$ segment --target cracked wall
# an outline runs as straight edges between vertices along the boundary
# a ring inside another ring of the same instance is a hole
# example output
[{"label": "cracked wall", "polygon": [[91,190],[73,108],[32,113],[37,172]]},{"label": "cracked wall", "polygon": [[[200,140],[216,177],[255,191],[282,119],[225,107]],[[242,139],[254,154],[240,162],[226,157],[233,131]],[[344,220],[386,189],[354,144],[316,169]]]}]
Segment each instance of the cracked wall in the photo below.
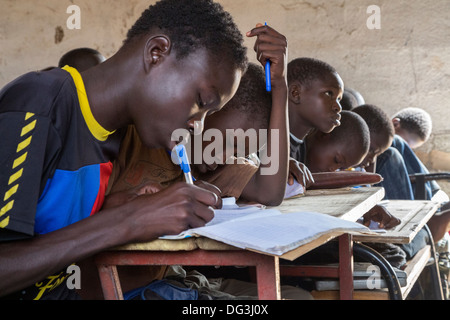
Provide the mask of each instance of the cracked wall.
[{"label": "cracked wall", "polygon": [[[394,1],[340,0],[331,1],[267,0],[219,0],[234,17],[243,33],[247,32],[258,22],[268,22],[288,37],[290,58],[301,56],[315,57],[327,61],[337,69],[347,85],[360,91],[368,102],[380,106],[390,115],[405,107],[414,106],[423,108],[431,114],[433,121],[433,133],[429,142],[418,150],[419,155],[432,171],[443,170],[450,171],[450,133],[448,104],[450,93],[450,18],[450,0],[398,0]],[[128,29],[141,13],[153,1],[120,0],[88,1],[84,0],[0,0],[0,87],[27,71],[55,65],[62,54],[75,47],[86,46],[97,49],[109,57],[119,48]],[[68,30],[65,23],[69,16],[66,12],[67,6],[77,4],[81,10],[81,30]],[[365,24],[368,18],[367,7],[374,4],[381,8],[381,29],[369,30]],[[253,39],[246,39],[250,56],[253,61]],[[449,192],[448,184],[440,183]]]}]

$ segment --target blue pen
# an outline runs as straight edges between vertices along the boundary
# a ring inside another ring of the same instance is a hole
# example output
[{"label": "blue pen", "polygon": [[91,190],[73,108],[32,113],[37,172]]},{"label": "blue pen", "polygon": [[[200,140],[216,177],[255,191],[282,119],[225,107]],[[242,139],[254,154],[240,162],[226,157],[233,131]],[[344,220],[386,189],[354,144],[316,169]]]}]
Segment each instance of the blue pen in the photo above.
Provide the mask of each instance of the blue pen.
[{"label": "blue pen", "polygon": [[[269,92],[271,91],[271,79],[270,62],[267,58],[265,66],[266,87],[266,91]],[[265,22],[266,27],[267,26],[267,22]]]},{"label": "blue pen", "polygon": [[186,182],[189,184],[193,184],[193,180],[194,180],[192,176],[189,162],[187,156],[185,146],[182,144],[180,144],[175,146],[176,155],[177,155],[179,162],[179,164],[184,174]]}]

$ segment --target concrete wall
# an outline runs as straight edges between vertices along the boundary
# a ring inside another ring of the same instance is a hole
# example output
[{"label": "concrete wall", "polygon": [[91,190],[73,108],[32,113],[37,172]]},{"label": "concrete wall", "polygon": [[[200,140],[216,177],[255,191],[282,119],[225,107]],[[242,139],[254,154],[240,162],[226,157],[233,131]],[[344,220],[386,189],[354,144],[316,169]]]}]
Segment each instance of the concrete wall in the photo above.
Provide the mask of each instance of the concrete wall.
[{"label": "concrete wall", "polygon": [[[413,106],[425,108],[432,116],[434,126],[431,140],[417,152],[431,170],[450,170],[450,133],[448,104],[450,91],[450,0],[334,0],[330,1],[320,0],[303,1],[297,0],[219,0],[234,17],[243,33],[249,30],[258,22],[267,22],[288,37],[290,58],[301,56],[315,57],[327,61],[338,69],[346,85],[361,91],[367,102],[381,106],[390,116],[403,107]],[[108,57],[118,49],[127,31],[145,8],[155,1],[133,0],[47,0],[0,0],[0,87],[25,72],[57,64],[60,56],[70,49],[83,46],[95,48]],[[81,29],[69,30],[66,23],[71,14],[65,11],[73,3],[81,8]],[[367,9],[371,4],[380,7],[381,29],[368,29],[367,22],[373,12],[367,13]],[[253,39],[248,39],[249,57],[253,60]],[[443,188],[449,193],[449,184],[442,183]]]}]

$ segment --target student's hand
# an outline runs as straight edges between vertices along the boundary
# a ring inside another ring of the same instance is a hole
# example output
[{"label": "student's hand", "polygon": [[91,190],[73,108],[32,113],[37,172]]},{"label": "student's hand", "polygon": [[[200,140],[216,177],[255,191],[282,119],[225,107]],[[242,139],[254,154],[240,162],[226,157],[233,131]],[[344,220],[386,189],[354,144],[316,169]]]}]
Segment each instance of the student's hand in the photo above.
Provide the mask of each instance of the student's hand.
[{"label": "student's hand", "polygon": [[183,231],[191,228],[202,227],[214,217],[213,207],[217,206],[220,200],[216,193],[197,186],[188,184],[183,182],[179,182],[168,187],[156,193],[137,197],[122,208],[126,213],[121,224],[128,228],[127,242],[141,242],[153,240],[158,237],[164,235],[176,235]]},{"label": "student's hand", "polygon": [[368,227],[370,224],[371,220],[379,223],[379,227],[383,229],[389,229],[393,228],[401,223],[401,220],[397,218],[387,211],[383,206],[377,205],[376,205],[363,216],[364,220],[363,219],[363,224]]},{"label": "student's hand", "polygon": [[311,172],[310,171],[304,164],[292,158],[290,158],[289,163],[289,167],[288,184],[291,185],[294,183],[294,179],[298,181],[305,189],[310,186],[314,183],[314,179]]},{"label": "student's hand", "polygon": [[152,194],[158,192],[162,190],[162,186],[158,183],[154,182],[148,182],[130,189],[129,190],[114,192],[105,197],[104,203],[101,209],[106,209],[119,206],[124,204],[132,200],[138,196],[146,194]]},{"label": "student's hand", "polygon": [[202,180],[197,180],[193,183],[197,186],[204,189],[208,190],[212,192],[217,195],[218,200],[215,206],[213,206],[213,208],[218,209],[222,208],[222,195],[221,190],[217,186]]},{"label": "student's hand", "polygon": [[272,86],[276,87],[279,84],[286,85],[287,67],[287,54],[288,54],[286,37],[269,26],[258,23],[251,31],[247,32],[247,37],[257,37],[254,47],[255,53],[256,51],[258,61],[264,66],[269,58],[271,64],[271,78]]},{"label": "student's hand", "polygon": [[216,170],[208,172],[199,176],[199,178],[205,180],[221,189],[223,197],[235,197],[237,200],[241,195],[243,190],[249,181],[259,169],[256,165],[244,158],[239,158],[242,162],[237,162],[237,158],[233,157],[236,161],[219,166]]}]

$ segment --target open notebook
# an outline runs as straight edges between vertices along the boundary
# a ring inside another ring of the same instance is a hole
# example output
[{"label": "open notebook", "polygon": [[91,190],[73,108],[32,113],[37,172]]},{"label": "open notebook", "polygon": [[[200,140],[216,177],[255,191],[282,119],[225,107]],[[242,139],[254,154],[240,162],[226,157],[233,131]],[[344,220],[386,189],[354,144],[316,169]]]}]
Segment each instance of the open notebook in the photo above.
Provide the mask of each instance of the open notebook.
[{"label": "open notebook", "polygon": [[239,248],[252,250],[272,255],[280,256],[299,247],[327,234],[338,233],[348,233],[355,234],[370,233],[369,229],[358,223],[337,218],[324,214],[312,212],[296,212],[283,214],[275,209],[268,209],[252,206],[239,206],[233,203],[233,199],[226,198],[222,209],[216,210],[214,218],[203,227],[186,230],[178,235],[161,237],[161,239],[180,239],[192,236],[202,236],[222,242]]}]

